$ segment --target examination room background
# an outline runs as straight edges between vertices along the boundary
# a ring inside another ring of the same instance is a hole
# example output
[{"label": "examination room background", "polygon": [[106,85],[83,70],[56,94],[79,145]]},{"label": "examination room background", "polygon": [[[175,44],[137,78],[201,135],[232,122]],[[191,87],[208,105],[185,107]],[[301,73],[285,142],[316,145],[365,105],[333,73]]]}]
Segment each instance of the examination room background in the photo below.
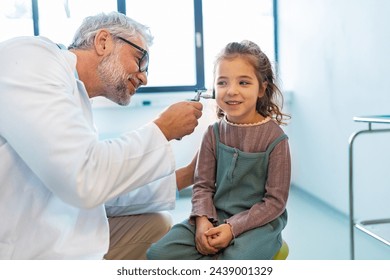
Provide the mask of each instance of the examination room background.
[{"label": "examination room background", "polygon": [[[290,108],[292,116],[291,124],[288,129],[292,151],[293,165],[293,185],[307,191],[343,213],[348,214],[348,138],[355,131],[367,128],[367,124],[353,122],[353,116],[390,114],[390,88],[389,81],[390,45],[389,24],[390,1],[381,0],[327,0],[279,0],[279,50],[281,78],[284,88],[292,91]],[[388,203],[390,196],[390,174],[389,170],[390,138],[388,134],[359,136],[354,145],[354,161],[355,217],[359,219],[390,218],[390,209]],[[390,259],[390,248],[375,240],[370,240],[369,245],[381,251]]]},{"label": "examination room background", "polygon": [[[285,108],[292,118],[285,130],[289,137],[292,159],[292,188],[320,201],[332,209],[343,217],[342,223],[347,223],[349,211],[349,175],[348,140],[353,132],[367,128],[367,124],[352,121],[354,116],[380,115],[390,115],[390,31],[390,0],[275,0],[277,11],[276,56],[278,60],[278,71],[281,88],[285,96]],[[360,220],[390,218],[390,133],[380,133],[373,135],[363,135],[356,140],[354,148],[354,173],[355,217]],[[128,107],[121,107],[99,99],[93,101],[94,118],[102,139],[118,135],[125,130],[134,129],[150,121],[166,107],[174,102],[192,98],[194,92],[137,93]],[[178,167],[185,165],[191,160],[199,146],[203,134],[207,126],[215,120],[214,100],[202,100],[204,107],[204,113],[195,132],[179,141],[172,141]],[[356,231],[357,238],[364,238],[365,246],[379,253],[380,258],[390,259],[390,247],[373,239],[365,239],[362,234]],[[240,22],[231,22],[235,18],[218,15],[218,28],[224,32],[229,32],[230,27],[225,30],[225,23],[239,28]],[[0,38],[12,32],[4,23],[0,30]],[[349,243],[348,231],[344,229],[342,239]],[[390,124],[386,125],[373,124],[375,128],[390,128]],[[245,23],[240,34],[246,36]],[[263,29],[268,30],[269,26],[259,26],[259,32]],[[180,46],[180,41],[173,42],[172,46]],[[255,41],[262,47],[261,38]],[[252,9],[248,18],[252,18],[254,13]],[[41,16],[40,22],[44,23],[45,16]],[[211,71],[206,69],[207,80]],[[313,225],[308,218],[307,227]],[[177,34],[179,40],[186,36]],[[110,1],[111,5],[116,6],[116,1]],[[362,258],[371,256],[363,253]],[[52,0],[39,3],[53,3]],[[43,32],[46,25],[41,23]],[[31,19],[22,19],[30,23]],[[221,49],[226,42],[221,42]],[[350,245],[344,243],[345,249]],[[291,213],[295,209],[288,209]]]},{"label": "examination room background", "polygon": [[[390,2],[385,0],[278,0],[278,45],[280,80],[286,95],[286,107],[292,116],[290,124],[285,128],[290,138],[293,164],[292,187],[301,189],[318,198],[344,215],[348,215],[348,141],[351,134],[368,126],[364,123],[353,122],[353,116],[390,114],[390,86],[389,82],[390,48],[389,18]],[[355,142],[354,174],[355,188],[355,215],[357,219],[390,218],[390,208],[388,204],[390,196],[390,161],[390,134],[364,135]],[[211,119],[213,114],[206,102],[205,116],[195,134],[180,142],[174,143],[179,165],[184,164],[190,159],[197,147],[204,129]],[[385,256],[389,256],[389,248],[372,239],[368,245],[383,251]],[[150,119],[161,108],[150,108]],[[140,121],[137,109],[131,112]],[[178,100],[182,97],[172,95]]]},{"label": "examination room background", "polygon": [[[290,124],[285,128],[289,136],[292,154],[293,170],[292,187],[301,189],[324,202],[343,214],[348,216],[348,139],[354,131],[366,128],[366,124],[353,122],[353,116],[390,114],[390,85],[389,81],[390,49],[390,37],[388,27],[390,23],[390,0],[278,0],[278,46],[280,79],[283,90],[286,94],[286,107],[292,116]],[[355,214],[358,219],[382,218],[390,217],[390,210],[388,203],[390,196],[390,135],[380,134],[361,137],[355,144]],[[205,114],[194,134],[173,144],[179,166],[187,163],[196,151],[205,128],[213,119],[213,110],[208,100],[205,104]],[[119,120],[128,119],[134,128],[151,119],[164,107],[161,105],[140,108],[136,106],[130,110],[114,108],[96,108],[97,122],[103,122],[102,113],[117,117]],[[174,102],[189,97],[178,94],[165,94],[164,97],[153,96]],[[377,247],[389,256],[389,248],[373,240],[369,245]],[[115,121],[111,130],[116,126],[123,125],[123,121]],[[135,97],[141,100],[145,97],[141,94]],[[112,131],[106,131],[109,135]]]}]

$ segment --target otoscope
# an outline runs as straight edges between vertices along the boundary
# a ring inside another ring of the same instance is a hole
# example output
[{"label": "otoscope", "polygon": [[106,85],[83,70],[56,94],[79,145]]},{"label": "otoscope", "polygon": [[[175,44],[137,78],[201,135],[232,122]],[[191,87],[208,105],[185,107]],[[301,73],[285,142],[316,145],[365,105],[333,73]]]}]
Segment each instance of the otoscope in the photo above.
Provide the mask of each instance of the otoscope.
[{"label": "otoscope", "polygon": [[214,95],[212,91],[210,94],[210,90],[204,89],[197,90],[199,89],[195,90],[196,94],[195,94],[194,98],[191,99],[191,101],[200,101],[200,98],[209,99],[214,98]]},{"label": "otoscope", "polygon": [[[214,98],[214,94],[213,90],[210,94],[210,90],[204,89],[196,89],[195,92],[196,92],[195,96],[191,99],[190,100],[190,101],[194,101],[199,102],[200,100],[200,98],[209,99],[210,99]],[[181,140],[182,138],[181,136],[180,138],[176,138],[176,140]]]}]

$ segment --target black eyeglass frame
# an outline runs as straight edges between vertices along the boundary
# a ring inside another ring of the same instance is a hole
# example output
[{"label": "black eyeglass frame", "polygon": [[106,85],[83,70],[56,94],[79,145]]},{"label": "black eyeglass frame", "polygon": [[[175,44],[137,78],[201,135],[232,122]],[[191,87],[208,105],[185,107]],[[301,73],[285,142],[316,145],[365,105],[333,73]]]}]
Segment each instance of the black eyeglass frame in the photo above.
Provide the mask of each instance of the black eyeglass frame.
[{"label": "black eyeglass frame", "polygon": [[[115,36],[117,35],[113,36],[121,40],[130,45],[138,50],[142,53],[142,57],[140,58],[138,62],[139,72],[143,72],[148,73],[149,60],[149,56],[148,51],[147,51],[134,43],[120,36]],[[143,70],[141,67],[141,63],[145,58],[147,62],[146,65],[146,66]]]}]

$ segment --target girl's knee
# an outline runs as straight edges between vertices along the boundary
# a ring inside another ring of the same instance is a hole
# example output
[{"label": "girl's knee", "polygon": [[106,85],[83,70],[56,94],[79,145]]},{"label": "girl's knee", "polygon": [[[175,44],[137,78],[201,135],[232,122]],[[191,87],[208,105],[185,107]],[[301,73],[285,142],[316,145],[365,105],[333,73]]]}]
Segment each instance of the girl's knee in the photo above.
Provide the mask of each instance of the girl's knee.
[{"label": "girl's knee", "polygon": [[146,258],[149,260],[160,260],[161,258],[161,256],[156,252],[159,251],[155,249],[155,244],[152,244],[146,252]]}]

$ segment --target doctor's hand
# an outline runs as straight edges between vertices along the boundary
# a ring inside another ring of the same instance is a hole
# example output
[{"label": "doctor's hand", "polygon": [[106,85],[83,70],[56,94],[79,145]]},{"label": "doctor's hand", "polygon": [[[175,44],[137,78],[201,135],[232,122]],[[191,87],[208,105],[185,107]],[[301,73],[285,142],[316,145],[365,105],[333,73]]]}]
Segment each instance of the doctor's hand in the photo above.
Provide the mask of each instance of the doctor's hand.
[{"label": "doctor's hand", "polygon": [[194,176],[196,164],[197,162],[198,152],[197,152],[190,163],[186,166],[180,168],[176,170],[176,175],[177,189],[180,191],[185,188],[189,186],[194,184]]},{"label": "doctor's hand", "polygon": [[183,101],[174,104],[170,106],[161,113],[154,121],[154,122],[160,129],[167,139],[168,141],[181,138],[192,133],[198,124],[198,120],[202,115],[202,111],[203,107],[202,103],[198,102],[188,101]]}]

